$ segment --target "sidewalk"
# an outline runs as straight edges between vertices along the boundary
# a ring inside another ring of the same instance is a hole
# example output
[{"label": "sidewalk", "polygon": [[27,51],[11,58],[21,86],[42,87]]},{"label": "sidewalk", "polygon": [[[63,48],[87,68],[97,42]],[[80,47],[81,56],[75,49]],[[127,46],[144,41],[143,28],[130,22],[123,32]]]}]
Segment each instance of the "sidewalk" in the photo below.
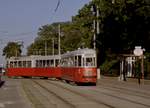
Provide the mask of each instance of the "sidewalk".
[{"label": "sidewalk", "polygon": [[3,76],[2,80],[6,82],[1,86],[0,91],[0,108],[32,108],[29,102],[27,102],[27,98],[26,100],[25,95],[22,89],[19,81],[16,80],[18,79],[9,79]]},{"label": "sidewalk", "polygon": [[[110,77],[101,75],[100,79],[98,80],[104,80],[110,82],[112,81],[121,82],[135,84],[139,84],[138,82],[138,79],[134,78],[126,78],[126,81],[120,80],[120,77]],[[150,80],[142,79],[140,79],[141,83],[140,84],[143,85],[150,85]]]}]

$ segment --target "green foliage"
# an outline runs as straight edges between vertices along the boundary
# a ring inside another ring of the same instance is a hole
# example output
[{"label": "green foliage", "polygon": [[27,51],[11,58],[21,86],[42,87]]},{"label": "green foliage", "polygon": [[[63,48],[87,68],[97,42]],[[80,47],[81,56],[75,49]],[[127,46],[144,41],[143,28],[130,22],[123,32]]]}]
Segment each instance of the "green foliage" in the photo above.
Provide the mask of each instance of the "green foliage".
[{"label": "green foliage", "polygon": [[[52,39],[56,40],[55,41],[55,54],[57,54],[58,38],[58,24],[61,24],[61,35],[62,33],[61,42],[61,53],[72,50],[76,49],[79,47],[87,47],[92,48],[93,46],[93,21],[94,19],[99,21],[100,23],[100,34],[96,34],[96,45],[98,53],[98,65],[103,64],[102,68],[104,67],[108,69],[105,70],[109,70],[111,66],[115,63],[113,60],[107,60],[110,59],[108,55],[114,54],[117,56],[118,54],[125,53],[131,53],[133,50],[135,46],[139,45],[145,48],[147,52],[150,52],[149,41],[150,43],[150,1],[148,0],[113,0],[116,2],[112,3],[112,0],[93,0],[93,1],[86,5],[82,8],[79,10],[77,15],[72,17],[72,22],[54,23],[50,25],[45,25],[39,28],[38,36],[35,40],[35,42],[28,47],[28,54],[33,54],[33,50],[37,49],[38,50],[44,50],[45,48],[45,40],[46,40],[48,44],[47,46],[49,51],[52,52]],[[99,17],[93,16],[93,14],[91,11],[91,5],[95,5],[100,12],[100,16]],[[107,52],[110,48],[112,52],[108,54]],[[109,66],[107,68],[107,63]]]},{"label": "green foliage", "polygon": [[[45,50],[46,50],[48,55],[52,54],[53,46],[54,48],[55,49],[59,47],[57,47],[58,45],[58,24],[60,23],[54,23],[51,25],[45,25],[39,28],[38,37],[35,39],[34,43],[32,43],[28,48],[28,50],[27,54],[29,55],[38,54],[43,55],[45,54]],[[55,51],[54,54],[56,54],[59,52],[56,50],[53,51]],[[46,47],[47,49],[44,48]]]},{"label": "green foliage", "polygon": [[105,61],[100,67],[102,75],[103,74],[112,74],[112,71],[114,67],[113,67],[117,62],[118,64],[118,60],[114,59],[116,60],[109,60],[111,61],[105,60]]},{"label": "green foliage", "polygon": [[10,42],[4,47],[3,52],[3,56],[5,56],[5,58],[9,58],[13,56],[20,56],[22,51],[21,50],[21,45],[17,44],[19,43],[14,42]]},{"label": "green foliage", "polygon": [[150,79],[150,53],[146,53],[145,55],[144,64],[144,73],[146,78],[149,79]]}]

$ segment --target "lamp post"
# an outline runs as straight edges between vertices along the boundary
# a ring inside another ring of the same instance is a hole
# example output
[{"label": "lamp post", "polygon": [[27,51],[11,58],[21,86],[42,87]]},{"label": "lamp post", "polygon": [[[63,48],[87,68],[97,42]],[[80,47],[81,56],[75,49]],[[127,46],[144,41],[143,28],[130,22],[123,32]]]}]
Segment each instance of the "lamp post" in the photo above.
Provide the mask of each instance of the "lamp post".
[{"label": "lamp post", "polygon": [[[146,50],[143,48],[140,47],[142,46],[136,46],[133,52],[135,56],[136,56],[141,59],[141,64],[140,62],[141,66],[141,71],[137,74],[139,74],[138,77],[139,75],[138,79],[139,85],[140,83],[140,78],[142,78],[144,82],[144,57],[143,52]],[[141,75],[142,75],[142,76],[141,77]]]}]

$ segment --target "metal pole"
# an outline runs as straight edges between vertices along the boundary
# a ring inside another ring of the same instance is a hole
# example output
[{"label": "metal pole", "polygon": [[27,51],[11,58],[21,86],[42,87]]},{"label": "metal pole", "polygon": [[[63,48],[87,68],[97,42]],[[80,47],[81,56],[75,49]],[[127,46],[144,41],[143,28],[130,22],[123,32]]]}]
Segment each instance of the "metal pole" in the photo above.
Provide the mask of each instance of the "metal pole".
[{"label": "metal pole", "polygon": [[58,34],[59,32],[58,39],[58,54],[60,55],[61,54],[60,49],[60,38],[61,34],[60,29],[60,23],[58,26]]},{"label": "metal pole", "polygon": [[96,41],[95,43],[96,39],[96,35],[95,31],[96,27],[95,28],[96,24],[96,22],[97,21],[93,20],[93,27],[94,31],[93,42],[94,40],[93,45],[95,50],[96,48]]},{"label": "metal pole", "polygon": [[96,12],[96,6],[94,5],[92,5],[91,10],[93,14],[94,17],[93,22],[93,48],[96,49],[96,42],[95,44],[96,38],[96,32],[95,34],[96,28],[96,22],[95,18],[97,10]]},{"label": "metal pole", "polygon": [[96,14],[97,18],[97,34],[101,33],[100,32],[100,30],[99,25],[100,27],[99,18],[100,14],[99,13],[99,7],[97,5],[97,10]]},{"label": "metal pole", "polygon": [[47,41],[45,39],[45,57],[47,54]]},{"label": "metal pole", "polygon": [[54,56],[54,37],[52,40],[52,50],[53,48],[52,53]]},{"label": "metal pole", "polygon": [[141,59],[141,69],[142,79],[144,79],[144,56],[142,54]]}]

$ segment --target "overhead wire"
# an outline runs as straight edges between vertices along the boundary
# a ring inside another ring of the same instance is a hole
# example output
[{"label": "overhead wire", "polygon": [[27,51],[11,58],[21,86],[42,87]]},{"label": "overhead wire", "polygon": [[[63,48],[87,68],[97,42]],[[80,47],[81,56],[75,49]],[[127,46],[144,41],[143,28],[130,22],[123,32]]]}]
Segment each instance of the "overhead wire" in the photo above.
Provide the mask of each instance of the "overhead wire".
[{"label": "overhead wire", "polygon": [[[18,38],[19,35],[19,38],[23,38],[26,37],[31,36],[28,34],[32,34],[36,31],[31,31],[29,32],[24,32],[16,34],[13,34],[9,35],[11,34],[1,36],[0,39],[8,39],[12,37],[13,38]],[[28,35],[29,36],[27,36],[27,35]]]},{"label": "overhead wire", "polygon": [[56,12],[57,11],[59,6],[60,6],[60,0],[58,0],[58,2],[54,11]]},{"label": "overhead wire", "polygon": [[54,11],[52,13],[51,18],[51,22],[53,22],[53,20],[55,16],[55,15],[59,8],[61,4],[61,0],[58,0],[55,8],[54,7]]},{"label": "overhead wire", "polygon": [[[14,38],[15,35],[15,40],[19,40],[17,39],[21,40],[19,39],[26,37],[31,36],[28,34],[31,34],[35,32],[36,31],[24,32],[16,34],[9,35],[8,33],[10,32],[6,31],[0,31],[0,33],[5,33],[3,34],[5,35],[1,36],[0,41],[1,44],[7,42],[6,41],[6,40],[9,41],[6,39],[10,39],[10,37]],[[58,0],[58,1],[54,10],[54,12],[52,16],[53,18],[55,14],[58,10],[60,6],[61,2],[61,0]],[[19,37],[17,37],[18,35]],[[5,40],[5,42],[3,41]],[[29,36],[27,36],[27,35],[28,35]],[[23,36],[24,37],[22,37],[22,36]],[[20,36],[21,36],[21,37],[20,37]]]}]

